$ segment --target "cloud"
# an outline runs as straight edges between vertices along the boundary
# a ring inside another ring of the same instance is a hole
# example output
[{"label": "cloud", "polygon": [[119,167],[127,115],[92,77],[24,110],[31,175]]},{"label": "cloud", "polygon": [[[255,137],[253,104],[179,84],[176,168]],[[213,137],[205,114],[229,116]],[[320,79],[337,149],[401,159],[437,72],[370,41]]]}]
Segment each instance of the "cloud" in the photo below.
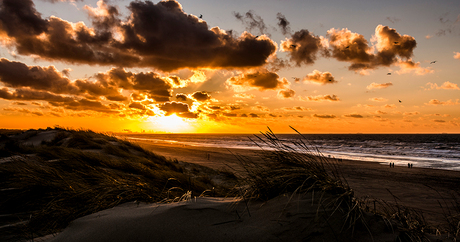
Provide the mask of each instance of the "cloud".
[{"label": "cloud", "polygon": [[450,105],[458,105],[460,104],[459,99],[455,99],[457,100],[455,102],[451,100],[453,99],[451,99],[447,101],[443,102],[444,101],[440,101],[437,99],[431,99],[428,103],[428,105],[441,105],[445,106]]},{"label": "cloud", "polygon": [[423,68],[420,66],[420,62],[415,63],[411,60],[406,60],[408,61],[399,61],[398,60],[397,65],[402,69],[396,73],[401,74],[413,72],[417,75],[423,75],[433,73],[435,72],[429,68]]},{"label": "cloud", "polygon": [[309,96],[302,100],[311,101],[340,101],[340,99],[335,95],[319,95],[315,96]]},{"label": "cloud", "polygon": [[265,90],[276,90],[283,89],[287,88],[290,84],[285,78],[280,78],[278,74],[274,72],[272,72],[265,70],[258,71],[244,74],[242,74],[239,76],[229,78],[226,82],[228,85],[239,90],[252,89],[254,88],[262,91]]},{"label": "cloud", "polygon": [[175,96],[178,101],[182,101],[184,102],[188,100],[188,99],[187,95],[180,93],[182,94],[176,94],[176,96]]},{"label": "cloud", "polygon": [[146,107],[140,103],[138,102],[134,102],[130,104],[129,107],[132,108],[142,110],[146,110]]},{"label": "cloud", "polygon": [[322,115],[314,114],[313,117],[324,119],[332,119],[337,117],[334,115]]},{"label": "cloud", "polygon": [[453,83],[446,81],[448,82],[444,82],[441,86],[439,86],[435,83],[432,83],[430,82],[425,85],[430,87],[429,88],[425,88],[425,90],[436,89],[456,90],[460,90],[460,86],[459,88],[458,84]]},{"label": "cloud", "polygon": [[43,116],[45,115],[41,112],[37,111],[32,111],[28,109],[20,108],[3,108],[4,111],[15,112],[15,113],[18,112],[23,113],[30,114],[38,116]]},{"label": "cloud", "polygon": [[344,115],[344,117],[355,118],[364,118],[362,115],[358,114],[347,114],[349,115]]},{"label": "cloud", "polygon": [[283,14],[279,13],[277,13],[277,17],[278,23],[277,23],[282,32],[283,36],[284,35],[290,34],[291,30],[289,26],[290,24],[290,23]]},{"label": "cloud", "polygon": [[[383,66],[389,66],[397,62],[399,58],[408,59],[413,55],[413,51],[416,46],[415,38],[407,35],[401,35],[394,29],[387,27],[389,26],[378,25],[375,30],[375,33],[371,40],[376,43],[374,48],[369,46],[368,42],[361,34],[353,33],[346,28],[341,30],[333,29],[329,30],[328,34],[332,48],[331,55],[334,58],[340,61],[351,62],[349,69],[356,71],[370,69],[374,69]],[[374,49],[378,51],[374,54]]]},{"label": "cloud", "polygon": [[30,67],[22,63],[13,61],[4,58],[0,58],[0,82],[4,83],[8,87],[12,87],[16,88],[21,87],[29,87],[38,90],[44,90],[56,93],[77,93],[78,88],[70,84],[70,80],[52,66],[47,67],[31,66]]},{"label": "cloud", "polygon": [[244,14],[244,16],[237,12],[233,12],[234,17],[241,21],[245,26],[247,31],[251,32],[255,29],[258,30],[258,34],[262,35],[264,34],[270,36],[267,32],[267,28],[261,16],[257,15],[251,10]]},{"label": "cloud", "polygon": [[246,32],[237,38],[217,27],[209,28],[206,22],[194,16],[186,14],[179,3],[175,1],[162,1],[158,3],[135,1],[131,2],[128,7],[130,15],[126,22],[122,21],[116,8],[101,1],[97,8],[85,7],[92,21],[92,28],[88,27],[82,22],[74,23],[52,16],[47,19],[42,19],[31,0],[20,1],[10,0],[3,0],[0,11],[0,31],[4,31],[7,36],[0,37],[12,39],[12,44],[20,55],[31,55],[48,60],[62,61],[77,64],[83,64],[112,65],[126,67],[153,67],[165,71],[169,71],[185,68],[246,68],[260,66],[266,64],[267,60],[276,50],[276,44],[268,38],[257,38]]},{"label": "cloud", "polygon": [[278,93],[278,98],[291,98],[295,96],[295,91],[291,89],[288,89],[284,90],[280,90]]},{"label": "cloud", "polygon": [[383,98],[379,97],[381,98],[369,98],[369,100],[376,102],[385,102],[389,100],[384,98]]},{"label": "cloud", "polygon": [[122,88],[126,90],[131,90],[141,92],[158,102],[165,102],[170,100],[168,99],[172,96],[171,92],[172,86],[167,77],[162,77],[158,74],[153,72],[146,72],[134,73],[125,71],[123,68],[113,68],[106,73],[100,73],[96,75],[96,77],[100,83],[107,83],[108,86]]},{"label": "cloud", "polygon": [[269,108],[265,106],[258,105],[250,108],[253,110],[264,112],[270,112],[270,109]]},{"label": "cloud", "polygon": [[366,87],[368,90],[375,89],[380,89],[387,88],[393,85],[390,81],[389,83],[377,84],[379,83],[372,83]]},{"label": "cloud", "polygon": [[331,54],[332,57],[340,61],[350,62],[354,65],[366,65],[366,63],[371,63],[374,57],[371,52],[372,50],[364,36],[353,32],[345,28],[346,29],[339,30],[333,28],[327,31],[327,35],[330,41],[330,46],[332,47]]},{"label": "cloud", "polygon": [[46,91],[57,94],[68,94],[77,95],[88,94],[93,99],[104,95],[108,100],[117,101],[123,101],[128,99],[120,94],[116,86],[111,86],[103,80],[99,80],[96,82],[92,82],[87,79],[82,79],[71,82],[63,73],[56,70],[54,66],[43,67],[37,66],[28,66],[19,62],[10,61],[4,58],[0,58],[0,82],[4,83],[6,87],[11,87],[18,88],[27,87],[32,89]]},{"label": "cloud", "polygon": [[310,108],[307,108],[299,106],[294,106],[296,107],[288,107],[290,108],[286,107],[282,108],[283,110],[288,111],[314,111]]},{"label": "cloud", "polygon": [[170,115],[174,113],[178,113],[178,114],[182,113],[186,113],[189,112],[189,108],[188,104],[184,103],[176,102],[172,101],[174,102],[169,102],[159,105],[160,110],[165,111],[166,113],[166,115]]},{"label": "cloud", "polygon": [[395,23],[400,21],[400,19],[395,17],[386,17],[386,21],[387,20],[394,24]]},{"label": "cloud", "polygon": [[317,70],[314,70],[314,71],[306,76],[303,80],[304,81],[309,81],[318,84],[323,85],[328,84],[332,84],[337,83],[337,82],[330,72],[321,72]]},{"label": "cloud", "polygon": [[301,66],[303,64],[312,64],[315,62],[317,53],[321,50],[325,51],[325,47],[323,45],[320,37],[314,35],[307,30],[303,29],[294,33],[291,38],[281,42],[281,51],[288,52],[291,61],[293,61],[297,66]]},{"label": "cloud", "polygon": [[456,18],[456,19],[452,21],[447,15],[450,13],[447,13],[445,14],[439,18],[439,20],[445,27],[441,29],[440,29],[434,34],[439,37],[442,36],[444,36],[449,34],[456,33],[458,28],[457,29],[459,22],[460,24],[460,13]]},{"label": "cloud", "polygon": [[41,1],[54,3],[61,2],[81,2],[84,0],[41,0]]},{"label": "cloud", "polygon": [[206,92],[196,92],[192,94],[192,99],[193,97],[196,101],[203,102],[204,102],[210,99],[212,97]]},{"label": "cloud", "polygon": [[250,99],[254,99],[255,97],[255,95],[251,94],[241,93],[237,93],[232,96],[236,98]]},{"label": "cloud", "polygon": [[416,111],[414,112],[404,112],[403,115],[408,116],[412,116],[420,114],[420,113]]},{"label": "cloud", "polygon": [[454,54],[453,58],[460,60],[460,52],[454,52]]}]

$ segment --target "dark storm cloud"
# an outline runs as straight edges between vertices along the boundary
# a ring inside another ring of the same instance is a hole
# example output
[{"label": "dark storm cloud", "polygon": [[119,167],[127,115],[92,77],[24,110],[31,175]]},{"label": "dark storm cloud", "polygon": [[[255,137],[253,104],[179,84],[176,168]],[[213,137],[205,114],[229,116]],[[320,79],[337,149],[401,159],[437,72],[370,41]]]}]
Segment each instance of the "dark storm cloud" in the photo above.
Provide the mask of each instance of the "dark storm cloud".
[{"label": "dark storm cloud", "polygon": [[307,81],[315,83],[322,85],[328,84],[332,84],[337,83],[337,82],[330,72],[321,72],[317,70],[314,70],[313,72],[307,75],[304,79],[304,81]]},{"label": "dark storm cloud", "polygon": [[6,86],[15,88],[20,87],[28,87],[39,90],[44,90],[56,93],[76,93],[79,89],[70,84],[70,80],[64,76],[52,66],[47,67],[31,66],[30,67],[20,62],[10,61],[4,58],[0,58],[0,82],[4,83]]},{"label": "dark storm cloud", "polygon": [[94,98],[101,96],[105,96],[108,100],[117,101],[123,101],[127,99],[121,95],[114,86],[110,86],[102,79],[95,82],[91,82],[85,79],[77,80],[73,83],[53,66],[44,67],[36,66],[28,66],[19,62],[10,61],[4,58],[0,59],[0,82],[4,83],[7,87],[12,87],[17,88],[28,87],[37,90],[46,91],[57,94],[87,94]]},{"label": "dark storm cloud", "polygon": [[176,96],[175,96],[177,100],[181,101],[185,101],[184,102],[188,100],[187,96],[184,94],[176,94]]},{"label": "dark storm cloud", "polygon": [[332,119],[337,117],[334,115],[328,115],[314,114],[313,117],[324,119]]},{"label": "dark storm cloud", "polygon": [[74,101],[74,98],[53,94],[45,91],[40,91],[23,88],[17,88],[16,90],[12,91],[11,91],[7,88],[4,88],[0,89],[0,98],[8,100],[13,100],[32,101],[41,100],[51,102],[61,102],[63,103],[70,102]]},{"label": "dark storm cloud", "polygon": [[176,102],[172,101],[174,102],[169,102],[159,105],[159,108],[167,113],[167,115],[169,115],[173,113],[185,113],[189,112],[189,108],[188,104],[184,103]]},{"label": "dark storm cloud", "polygon": [[322,45],[320,37],[314,35],[307,30],[303,29],[303,30],[298,31],[293,34],[290,39],[281,42],[281,49],[286,52],[289,52],[290,60],[294,62],[298,67],[302,64],[313,64],[317,57],[316,56],[319,51],[324,48]]},{"label": "dark storm cloud", "polygon": [[243,74],[239,76],[233,77],[227,80],[227,84],[234,86],[245,88],[256,88],[260,90],[270,90],[285,89],[290,83],[284,78],[280,79],[279,74],[265,70],[255,72]]},{"label": "dark storm cloud", "polygon": [[304,29],[296,32],[288,39],[281,42],[281,51],[288,52],[291,61],[298,66],[312,64],[316,61],[318,54],[327,57],[331,57],[341,61],[350,63],[349,69],[355,71],[378,68],[382,66],[388,66],[398,63],[399,58],[408,60],[412,57],[414,48],[417,46],[414,37],[400,34],[394,29],[387,26],[377,25],[372,41],[376,42],[376,46],[371,46],[362,34],[354,33],[347,29],[330,29],[326,35],[329,39],[329,42],[323,37],[316,36]]},{"label": "dark storm cloud", "polygon": [[244,16],[237,12],[233,12],[234,17],[241,21],[245,26],[247,31],[251,32],[255,29],[259,31],[257,33],[261,35],[265,34],[269,36],[270,36],[267,32],[267,28],[262,17],[256,14],[251,10],[244,14]]},{"label": "dark storm cloud", "polygon": [[95,91],[101,88],[106,88],[114,90],[117,88],[122,88],[126,90],[131,90],[141,92],[151,98],[158,102],[164,102],[169,101],[169,98],[172,97],[171,91],[173,86],[169,83],[169,77],[163,77],[156,73],[152,72],[141,72],[137,73],[129,72],[121,68],[113,68],[106,73],[100,73],[95,76],[97,83],[86,85],[93,87]]},{"label": "dark storm cloud", "polygon": [[35,100],[45,101],[49,102],[51,105],[73,110],[78,111],[88,110],[107,113],[119,113],[113,110],[108,106],[105,105],[98,101],[89,100],[85,98],[79,99],[71,97],[59,95],[47,92],[21,88],[13,91],[9,91],[8,88],[2,88],[0,91],[0,98],[8,100],[37,101]]},{"label": "dark storm cloud", "polygon": [[175,1],[160,2],[155,4],[149,1],[142,2],[136,1],[129,4],[128,8],[132,13],[126,22],[120,21],[118,10],[114,7],[104,3],[97,7],[99,11],[86,6],[94,28],[90,28],[81,22],[74,24],[53,16],[44,20],[36,10],[32,1],[3,0],[0,6],[0,30],[6,33],[8,37],[12,38],[12,43],[20,55],[35,55],[48,60],[58,60],[71,63],[123,66],[128,67],[152,67],[167,71],[184,68],[199,68],[203,67],[218,68],[244,68],[260,66],[266,63],[268,57],[276,51],[276,44],[268,38],[257,38],[246,32],[237,38],[217,27],[209,29],[206,22],[194,16],[186,14],[179,3]]},{"label": "dark storm cloud", "polygon": [[290,23],[283,14],[279,13],[277,13],[278,26],[279,26],[281,30],[283,35],[285,35],[290,34],[291,30],[289,26]]},{"label": "dark storm cloud", "polygon": [[193,98],[198,101],[200,102],[204,102],[210,99],[212,97],[206,92],[202,92],[203,91],[199,92],[196,92],[192,94],[192,98]]}]

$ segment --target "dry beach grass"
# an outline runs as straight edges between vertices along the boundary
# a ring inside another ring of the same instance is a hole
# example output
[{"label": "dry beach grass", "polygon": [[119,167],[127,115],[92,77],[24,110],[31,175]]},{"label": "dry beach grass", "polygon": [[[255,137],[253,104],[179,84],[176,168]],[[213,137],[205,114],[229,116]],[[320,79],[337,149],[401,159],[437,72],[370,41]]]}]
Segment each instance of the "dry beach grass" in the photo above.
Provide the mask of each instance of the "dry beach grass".
[{"label": "dry beach grass", "polygon": [[[159,241],[184,240],[261,241],[290,240],[315,241],[428,241],[438,239],[450,242],[459,227],[458,193],[459,172],[397,167],[393,168],[368,162],[338,161],[324,157],[316,151],[307,150],[303,153],[288,152],[290,146],[303,144],[284,144],[271,132],[265,132],[258,142],[268,142],[278,148],[275,152],[259,150],[234,150],[186,146],[181,144],[140,141],[135,145],[122,139],[87,131],[50,129],[7,136],[3,135],[0,144],[0,162],[1,182],[0,211],[3,215],[2,239],[15,241],[61,231],[70,221],[79,218],[60,234],[43,239],[49,241],[126,241],[126,235],[135,236],[140,241],[150,241],[153,235]],[[178,203],[167,203],[176,200],[188,200]],[[434,236],[437,231],[442,236]],[[19,219],[13,222],[12,217]]]}]

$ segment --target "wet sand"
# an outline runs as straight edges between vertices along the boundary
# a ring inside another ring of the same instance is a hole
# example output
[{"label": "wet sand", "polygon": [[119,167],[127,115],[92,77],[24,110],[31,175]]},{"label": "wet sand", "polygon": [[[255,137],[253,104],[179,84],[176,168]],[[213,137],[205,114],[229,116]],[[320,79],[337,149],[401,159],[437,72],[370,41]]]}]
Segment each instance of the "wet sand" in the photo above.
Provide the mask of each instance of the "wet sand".
[{"label": "wet sand", "polygon": [[[402,166],[391,167],[387,164],[350,160],[343,160],[338,163],[339,170],[355,193],[357,198],[367,198],[370,208],[373,209],[373,200],[375,199],[416,209],[422,211],[426,220],[431,223],[436,224],[443,222],[446,208],[456,203],[452,195],[455,194],[460,203],[460,172],[456,171],[443,170]],[[140,146],[160,155],[186,162],[198,164],[219,170],[239,170],[239,163],[236,155],[241,155],[261,162],[261,150],[232,149],[190,146],[174,143],[143,141],[135,140]]]}]

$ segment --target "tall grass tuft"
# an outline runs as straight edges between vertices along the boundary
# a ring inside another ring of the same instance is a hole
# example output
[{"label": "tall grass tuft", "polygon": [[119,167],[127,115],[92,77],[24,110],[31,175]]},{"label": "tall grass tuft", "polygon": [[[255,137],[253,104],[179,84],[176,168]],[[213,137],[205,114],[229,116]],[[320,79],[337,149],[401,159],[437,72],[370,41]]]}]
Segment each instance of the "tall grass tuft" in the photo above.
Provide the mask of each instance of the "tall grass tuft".
[{"label": "tall grass tuft", "polygon": [[184,199],[184,192],[187,197],[198,196],[215,187],[213,191],[215,195],[222,195],[218,185],[212,183],[209,178],[196,175],[193,169],[186,169],[177,162],[144,150],[136,145],[108,136],[88,131],[64,130],[58,129],[55,138],[36,147],[24,145],[19,141],[12,138],[6,139],[0,148],[0,152],[12,157],[13,161],[0,163],[0,215],[18,216],[25,222],[20,226],[9,227],[7,232],[21,234],[28,239],[41,235],[49,234],[59,231],[67,226],[69,222],[77,218],[130,201],[145,202],[153,202],[168,201]]},{"label": "tall grass tuft", "polygon": [[265,201],[284,194],[290,194],[292,199],[295,195],[304,195],[308,194],[320,201],[317,210],[326,213],[331,217],[340,214],[343,216],[343,223],[340,229],[332,228],[335,232],[340,233],[344,232],[353,234],[353,230],[358,226],[362,228],[366,229],[366,223],[363,219],[363,212],[358,202],[354,197],[353,191],[348,185],[344,178],[341,174],[335,159],[326,158],[319,150],[310,146],[303,135],[291,127],[299,135],[299,139],[295,141],[286,141],[279,138],[270,130],[265,133],[261,132],[261,136],[256,136],[253,142],[263,150],[265,150],[264,155],[257,162],[242,156],[237,156],[245,171],[243,178],[246,182],[245,190],[240,193],[244,199],[259,199]]}]

